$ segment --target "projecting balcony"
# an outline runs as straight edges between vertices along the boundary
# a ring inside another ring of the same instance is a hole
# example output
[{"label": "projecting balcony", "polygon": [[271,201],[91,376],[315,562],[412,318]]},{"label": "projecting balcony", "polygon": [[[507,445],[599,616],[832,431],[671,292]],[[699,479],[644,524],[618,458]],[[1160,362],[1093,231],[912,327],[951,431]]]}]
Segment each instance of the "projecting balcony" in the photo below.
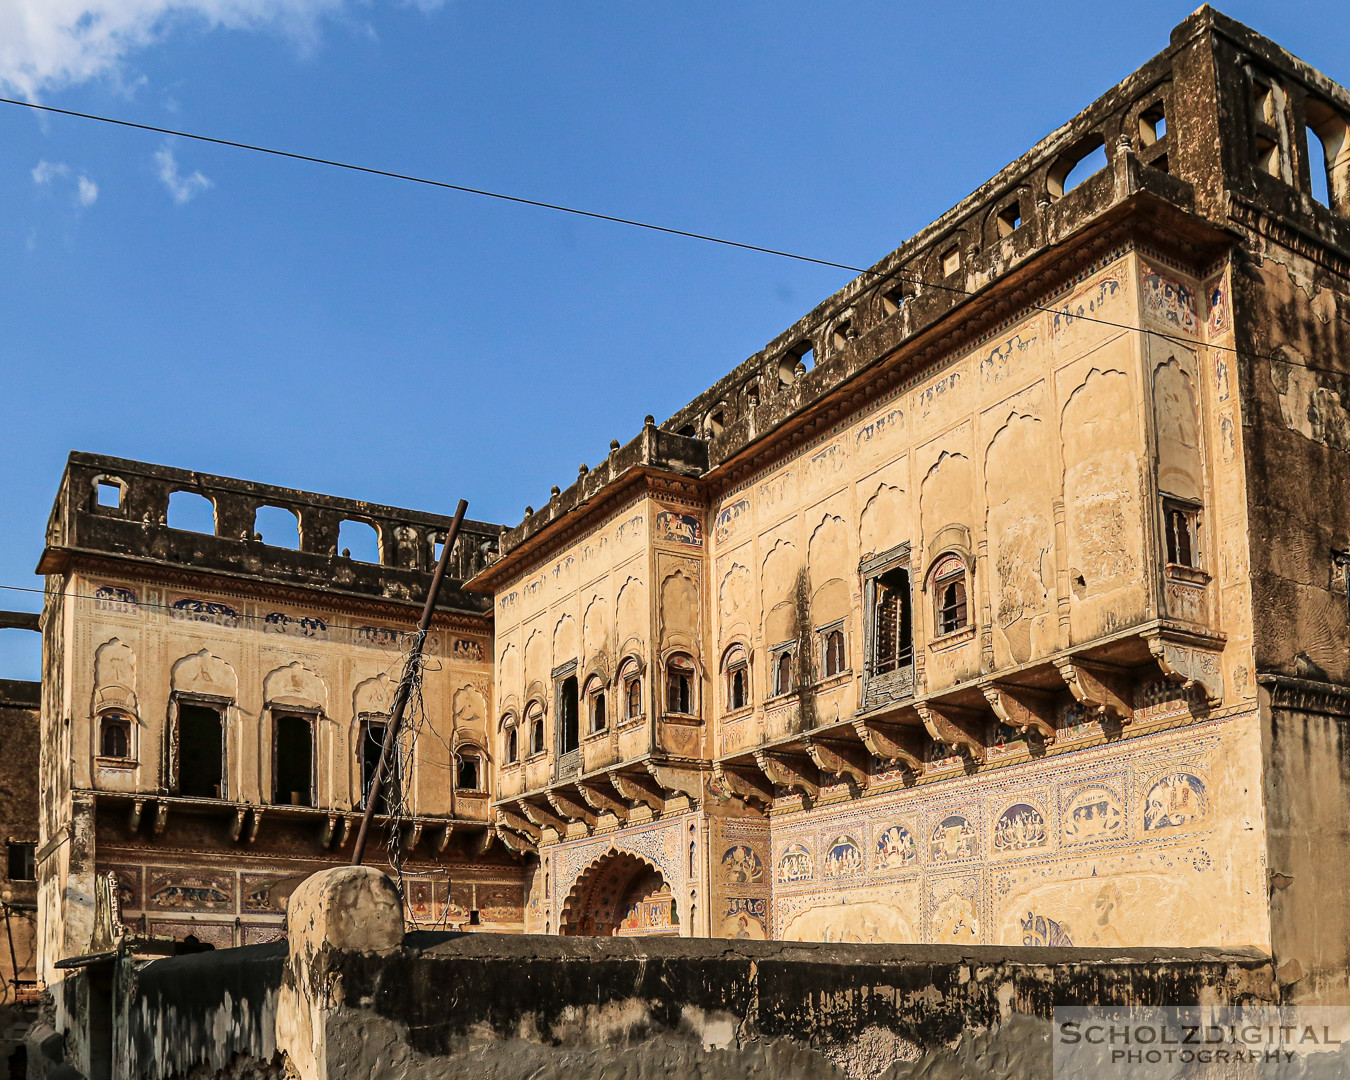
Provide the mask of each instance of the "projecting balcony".
[{"label": "projecting balcony", "polygon": [[[713,763],[708,788],[718,797],[765,809],[789,795],[814,803],[824,791],[844,796],[898,783],[908,785],[1043,756],[1189,716],[1203,716],[1222,703],[1224,694],[1220,663],[1225,637],[1169,622],[1155,622],[1046,659],[989,673],[928,696],[916,691],[912,666],[867,676],[861,694],[863,707],[847,718],[801,726],[799,730],[772,734],[756,745],[729,748]],[[799,709],[798,718],[809,721],[811,713]]]}]

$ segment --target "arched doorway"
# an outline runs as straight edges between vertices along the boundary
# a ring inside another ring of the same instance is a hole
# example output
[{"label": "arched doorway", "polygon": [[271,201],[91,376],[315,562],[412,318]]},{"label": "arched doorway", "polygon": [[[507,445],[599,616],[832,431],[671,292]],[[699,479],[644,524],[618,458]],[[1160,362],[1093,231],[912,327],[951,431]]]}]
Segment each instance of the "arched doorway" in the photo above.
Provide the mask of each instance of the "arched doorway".
[{"label": "arched doorway", "polygon": [[657,868],[646,860],[627,852],[613,851],[596,861],[578,877],[564,904],[559,931],[565,935],[588,936],[675,936],[680,934],[679,918],[671,888]]}]

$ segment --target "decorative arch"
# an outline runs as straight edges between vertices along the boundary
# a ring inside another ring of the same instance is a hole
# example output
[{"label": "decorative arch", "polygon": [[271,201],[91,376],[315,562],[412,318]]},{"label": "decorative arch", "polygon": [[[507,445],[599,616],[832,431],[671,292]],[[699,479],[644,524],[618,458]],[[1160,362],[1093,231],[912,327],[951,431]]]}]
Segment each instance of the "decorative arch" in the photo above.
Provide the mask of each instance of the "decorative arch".
[{"label": "decorative arch", "polygon": [[94,712],[109,708],[122,708],[136,715],[138,711],[136,692],[136,659],[133,650],[118,638],[114,637],[99,647],[95,654],[95,677]]},{"label": "decorative arch", "polygon": [[181,658],[173,665],[171,673],[171,688],[176,693],[189,693],[233,700],[237,698],[237,678],[233,669],[226,661],[203,648],[200,652]]},{"label": "decorative arch", "polygon": [[327,714],[327,689],[322,677],[298,661],[290,664],[272,671],[264,678],[264,700],[267,705],[312,709]]},{"label": "decorative arch", "polygon": [[569,936],[672,936],[681,933],[678,903],[671,875],[651,859],[623,848],[613,847],[586,866],[575,879],[562,905],[558,925],[559,933]]}]

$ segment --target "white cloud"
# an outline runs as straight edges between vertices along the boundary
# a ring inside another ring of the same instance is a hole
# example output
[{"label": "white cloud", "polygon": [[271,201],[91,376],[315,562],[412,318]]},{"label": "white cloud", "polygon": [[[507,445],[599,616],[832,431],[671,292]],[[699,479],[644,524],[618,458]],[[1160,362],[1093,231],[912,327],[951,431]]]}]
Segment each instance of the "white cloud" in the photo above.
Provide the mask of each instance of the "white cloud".
[{"label": "white cloud", "polygon": [[194,171],[190,176],[182,176],[171,147],[166,143],[154,155],[160,179],[176,203],[181,205],[213,186],[213,182],[199,171]]},{"label": "white cloud", "polygon": [[314,43],[321,18],[344,9],[349,0],[0,0],[0,85],[19,96],[35,99],[41,92],[107,76],[117,85],[128,85],[123,68],[126,57],[165,38],[175,26],[192,25],[208,29],[223,28],[279,32],[305,46]]},{"label": "white cloud", "polygon": [[63,163],[57,163],[49,162],[44,159],[39,162],[37,166],[32,169],[31,173],[34,183],[44,187],[56,178],[69,174],[69,166]]},{"label": "white cloud", "polygon": [[82,175],[78,178],[77,187],[76,202],[78,206],[83,207],[91,206],[97,200],[99,192],[98,185]]}]

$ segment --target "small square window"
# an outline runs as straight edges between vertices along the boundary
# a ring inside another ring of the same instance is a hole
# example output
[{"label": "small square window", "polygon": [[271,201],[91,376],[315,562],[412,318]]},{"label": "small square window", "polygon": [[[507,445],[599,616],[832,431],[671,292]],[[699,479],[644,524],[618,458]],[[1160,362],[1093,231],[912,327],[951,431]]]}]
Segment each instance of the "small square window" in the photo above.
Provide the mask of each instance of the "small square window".
[{"label": "small square window", "polygon": [[1021,226],[1022,220],[1019,202],[1013,202],[999,211],[997,217],[998,231],[1000,238],[1009,236]]},{"label": "small square window", "polygon": [[10,841],[8,845],[7,858],[7,876],[12,881],[36,881],[35,865],[36,843]]},{"label": "small square window", "polygon": [[959,247],[952,247],[941,255],[941,266],[944,277],[948,277],[957,273],[961,266],[961,257]]}]

